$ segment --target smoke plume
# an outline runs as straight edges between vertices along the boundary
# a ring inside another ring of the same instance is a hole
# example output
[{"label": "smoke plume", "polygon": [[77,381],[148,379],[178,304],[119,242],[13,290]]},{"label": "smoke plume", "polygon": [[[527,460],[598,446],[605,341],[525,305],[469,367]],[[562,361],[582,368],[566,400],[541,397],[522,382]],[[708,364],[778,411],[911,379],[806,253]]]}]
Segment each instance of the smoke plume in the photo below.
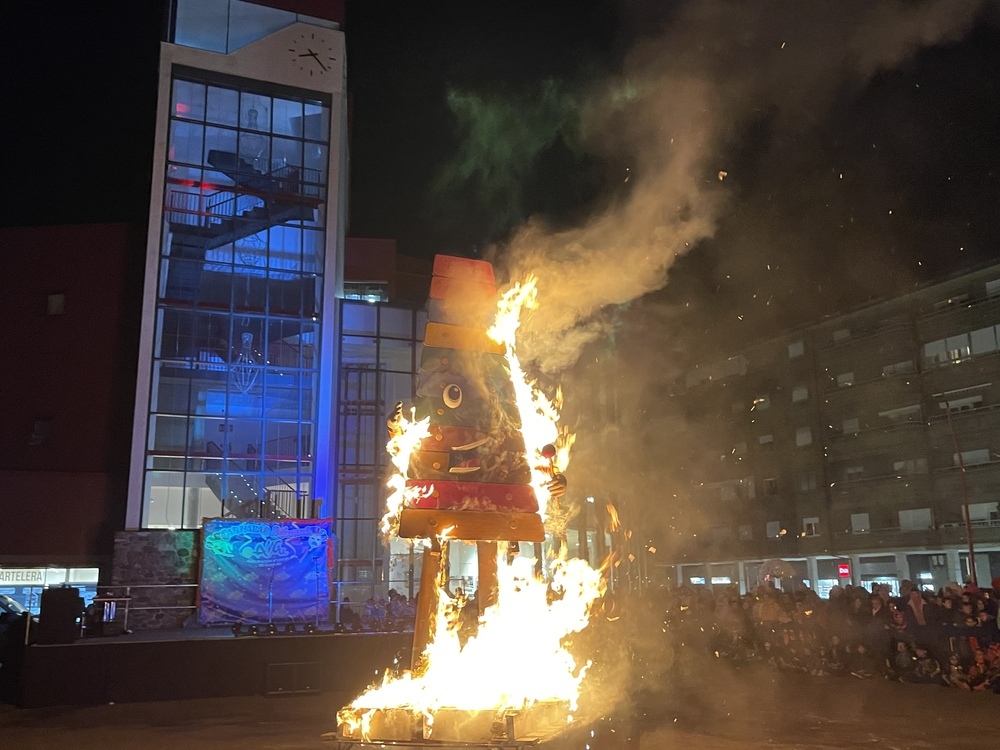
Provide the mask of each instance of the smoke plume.
[{"label": "smoke plume", "polygon": [[769,140],[755,145],[752,123],[767,121],[769,133],[809,134],[850,91],[859,90],[877,73],[897,67],[921,48],[962,38],[977,17],[984,3],[935,0],[920,2],[849,0],[766,0],[752,3],[713,0],[685,3],[666,24],[663,32],[638,42],[625,59],[621,74],[597,87],[584,106],[582,132],[589,147],[612,162],[627,164],[620,191],[601,211],[575,228],[555,230],[536,220],[525,224],[500,251],[501,263],[512,280],[531,272],[539,276],[540,314],[526,323],[518,339],[522,357],[546,372],[562,371],[577,360],[585,345],[601,335],[606,325],[595,313],[608,306],[621,305],[663,287],[673,262],[715,232],[732,198],[732,161],[738,150],[759,146],[766,160]]}]

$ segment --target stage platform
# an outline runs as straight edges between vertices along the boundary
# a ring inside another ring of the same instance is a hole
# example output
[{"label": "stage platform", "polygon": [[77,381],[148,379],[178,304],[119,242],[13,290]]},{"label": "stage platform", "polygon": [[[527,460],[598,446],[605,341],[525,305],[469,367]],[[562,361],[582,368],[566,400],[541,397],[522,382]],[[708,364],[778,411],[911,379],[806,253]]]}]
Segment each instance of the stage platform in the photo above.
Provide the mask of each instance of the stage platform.
[{"label": "stage platform", "polygon": [[144,631],[119,636],[81,639],[71,644],[32,645],[25,648],[14,703],[25,708],[65,705],[95,705],[107,703],[290,694],[336,691],[360,692],[399,657],[408,660],[412,643],[412,633],[336,633],[329,631],[306,634],[235,637],[227,628],[192,628],[180,630]]}]

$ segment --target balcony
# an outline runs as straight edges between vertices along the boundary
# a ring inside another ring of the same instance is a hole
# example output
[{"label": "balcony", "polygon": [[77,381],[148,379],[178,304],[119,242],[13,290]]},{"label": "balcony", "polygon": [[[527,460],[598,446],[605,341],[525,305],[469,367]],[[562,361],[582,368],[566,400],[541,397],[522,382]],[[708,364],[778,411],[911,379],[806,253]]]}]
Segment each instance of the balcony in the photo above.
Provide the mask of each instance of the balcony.
[{"label": "balcony", "polygon": [[832,382],[828,382],[822,392],[823,396],[851,393],[862,387],[877,384],[881,384],[898,389],[900,391],[906,391],[911,387],[916,389],[919,384],[918,372],[914,371],[901,373],[883,374],[861,381],[855,381],[849,384],[836,384]]},{"label": "balcony", "polygon": [[[924,547],[931,548],[967,544],[966,528],[964,522],[938,523],[934,528],[922,529],[909,529],[898,527],[890,527],[875,529],[865,532],[838,531],[834,533],[835,546],[840,550],[909,547]],[[976,544],[986,544],[993,545],[1000,542],[1000,520],[972,521],[973,538]]]},{"label": "balcony", "polygon": [[914,326],[909,323],[896,323],[876,329],[862,332],[858,335],[854,335],[838,340],[822,344],[818,347],[824,354],[838,352],[854,345],[871,343],[874,339],[893,336],[902,338],[906,337],[915,345],[915,333]]}]

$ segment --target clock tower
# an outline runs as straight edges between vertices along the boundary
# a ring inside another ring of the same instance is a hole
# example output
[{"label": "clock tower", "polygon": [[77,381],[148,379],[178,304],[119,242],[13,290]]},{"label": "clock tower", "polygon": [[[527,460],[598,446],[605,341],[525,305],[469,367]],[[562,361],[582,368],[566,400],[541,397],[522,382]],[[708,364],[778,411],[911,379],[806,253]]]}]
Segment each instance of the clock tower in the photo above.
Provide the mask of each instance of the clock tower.
[{"label": "clock tower", "polygon": [[337,298],[340,293],[346,209],[346,72],[342,3],[313,0],[173,0],[167,40],[162,44],[137,389],[133,428],[127,529],[197,529],[205,518],[331,518],[335,476],[333,396],[336,392]]}]

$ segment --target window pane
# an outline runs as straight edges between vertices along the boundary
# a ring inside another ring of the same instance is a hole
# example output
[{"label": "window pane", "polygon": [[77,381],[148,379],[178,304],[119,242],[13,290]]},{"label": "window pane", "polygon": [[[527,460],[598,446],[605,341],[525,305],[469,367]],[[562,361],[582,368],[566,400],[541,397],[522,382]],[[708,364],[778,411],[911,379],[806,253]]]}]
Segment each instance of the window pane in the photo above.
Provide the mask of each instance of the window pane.
[{"label": "window pane", "polygon": [[185,488],[183,472],[149,471],[146,475],[143,521],[145,527],[151,528],[180,527],[182,522]]},{"label": "window pane", "polygon": [[991,353],[997,351],[997,343],[994,326],[977,330],[972,332],[971,337],[971,349],[973,354],[978,355]]},{"label": "window pane", "polygon": [[273,133],[298,137],[302,137],[303,104],[297,101],[275,98],[274,102]]},{"label": "window pane", "polygon": [[412,342],[408,341],[382,338],[380,342],[380,362],[382,369],[409,373],[413,371],[412,357]]},{"label": "window pane", "polygon": [[[205,154],[204,163],[215,166],[223,165],[235,162],[235,156],[238,150],[237,132],[232,129],[210,126],[205,129]],[[231,184],[233,180],[226,175],[226,183]]]},{"label": "window pane", "polygon": [[328,147],[315,144],[307,143],[304,148],[305,160],[304,164],[308,171],[307,171],[304,179],[308,182],[321,184],[325,182],[325,176],[329,158]]},{"label": "window pane", "polygon": [[301,270],[302,238],[302,229],[298,227],[279,225],[269,229],[269,251],[268,264],[271,269]]},{"label": "window pane", "polygon": [[285,11],[249,2],[232,2],[230,6],[228,51],[232,51],[245,46],[295,22],[295,14]]},{"label": "window pane", "polygon": [[220,53],[226,52],[227,25],[229,10],[229,0],[177,0],[174,42],[179,45],[192,47]]},{"label": "window pane", "polygon": [[307,139],[328,142],[330,125],[329,120],[330,112],[329,108],[315,103],[306,102],[304,106],[305,115],[304,134]]},{"label": "window pane", "polygon": [[252,93],[242,92],[240,98],[240,126],[248,130],[266,132],[270,131],[272,101],[270,97]]},{"label": "window pane", "polygon": [[151,440],[150,449],[157,452],[176,453],[183,453],[186,447],[187,439],[187,417],[156,415],[150,416],[151,426]]},{"label": "window pane", "polygon": [[207,94],[207,106],[206,121],[214,123],[236,127],[239,123],[239,93],[232,89],[209,86]]},{"label": "window pane", "polygon": [[170,161],[179,162],[195,165],[202,165],[202,148],[204,127],[198,124],[175,120],[171,122],[170,133],[169,156]]},{"label": "window pane", "polygon": [[[272,170],[280,170],[284,167],[301,167],[303,163],[302,146],[302,141],[275,137],[272,141]],[[288,186],[294,183],[290,181],[293,177],[296,185],[301,178],[300,169],[293,172],[286,170],[281,171],[276,174],[283,178],[288,178],[283,184],[286,188],[281,192],[293,192]]]},{"label": "window pane", "polygon": [[380,309],[380,335],[387,336],[411,339],[412,335],[412,324],[413,314],[411,310],[384,306]]},{"label": "window pane", "polygon": [[375,334],[378,308],[373,305],[365,303],[358,303],[344,302],[343,307],[343,329],[344,333],[363,334]]},{"label": "window pane", "polygon": [[319,273],[323,273],[325,238],[321,231],[307,229],[303,229],[302,240],[302,246],[303,254],[302,267],[304,271]]},{"label": "window pane", "polygon": [[201,121],[205,119],[205,85],[183,80],[174,80],[171,115],[178,118]]}]

